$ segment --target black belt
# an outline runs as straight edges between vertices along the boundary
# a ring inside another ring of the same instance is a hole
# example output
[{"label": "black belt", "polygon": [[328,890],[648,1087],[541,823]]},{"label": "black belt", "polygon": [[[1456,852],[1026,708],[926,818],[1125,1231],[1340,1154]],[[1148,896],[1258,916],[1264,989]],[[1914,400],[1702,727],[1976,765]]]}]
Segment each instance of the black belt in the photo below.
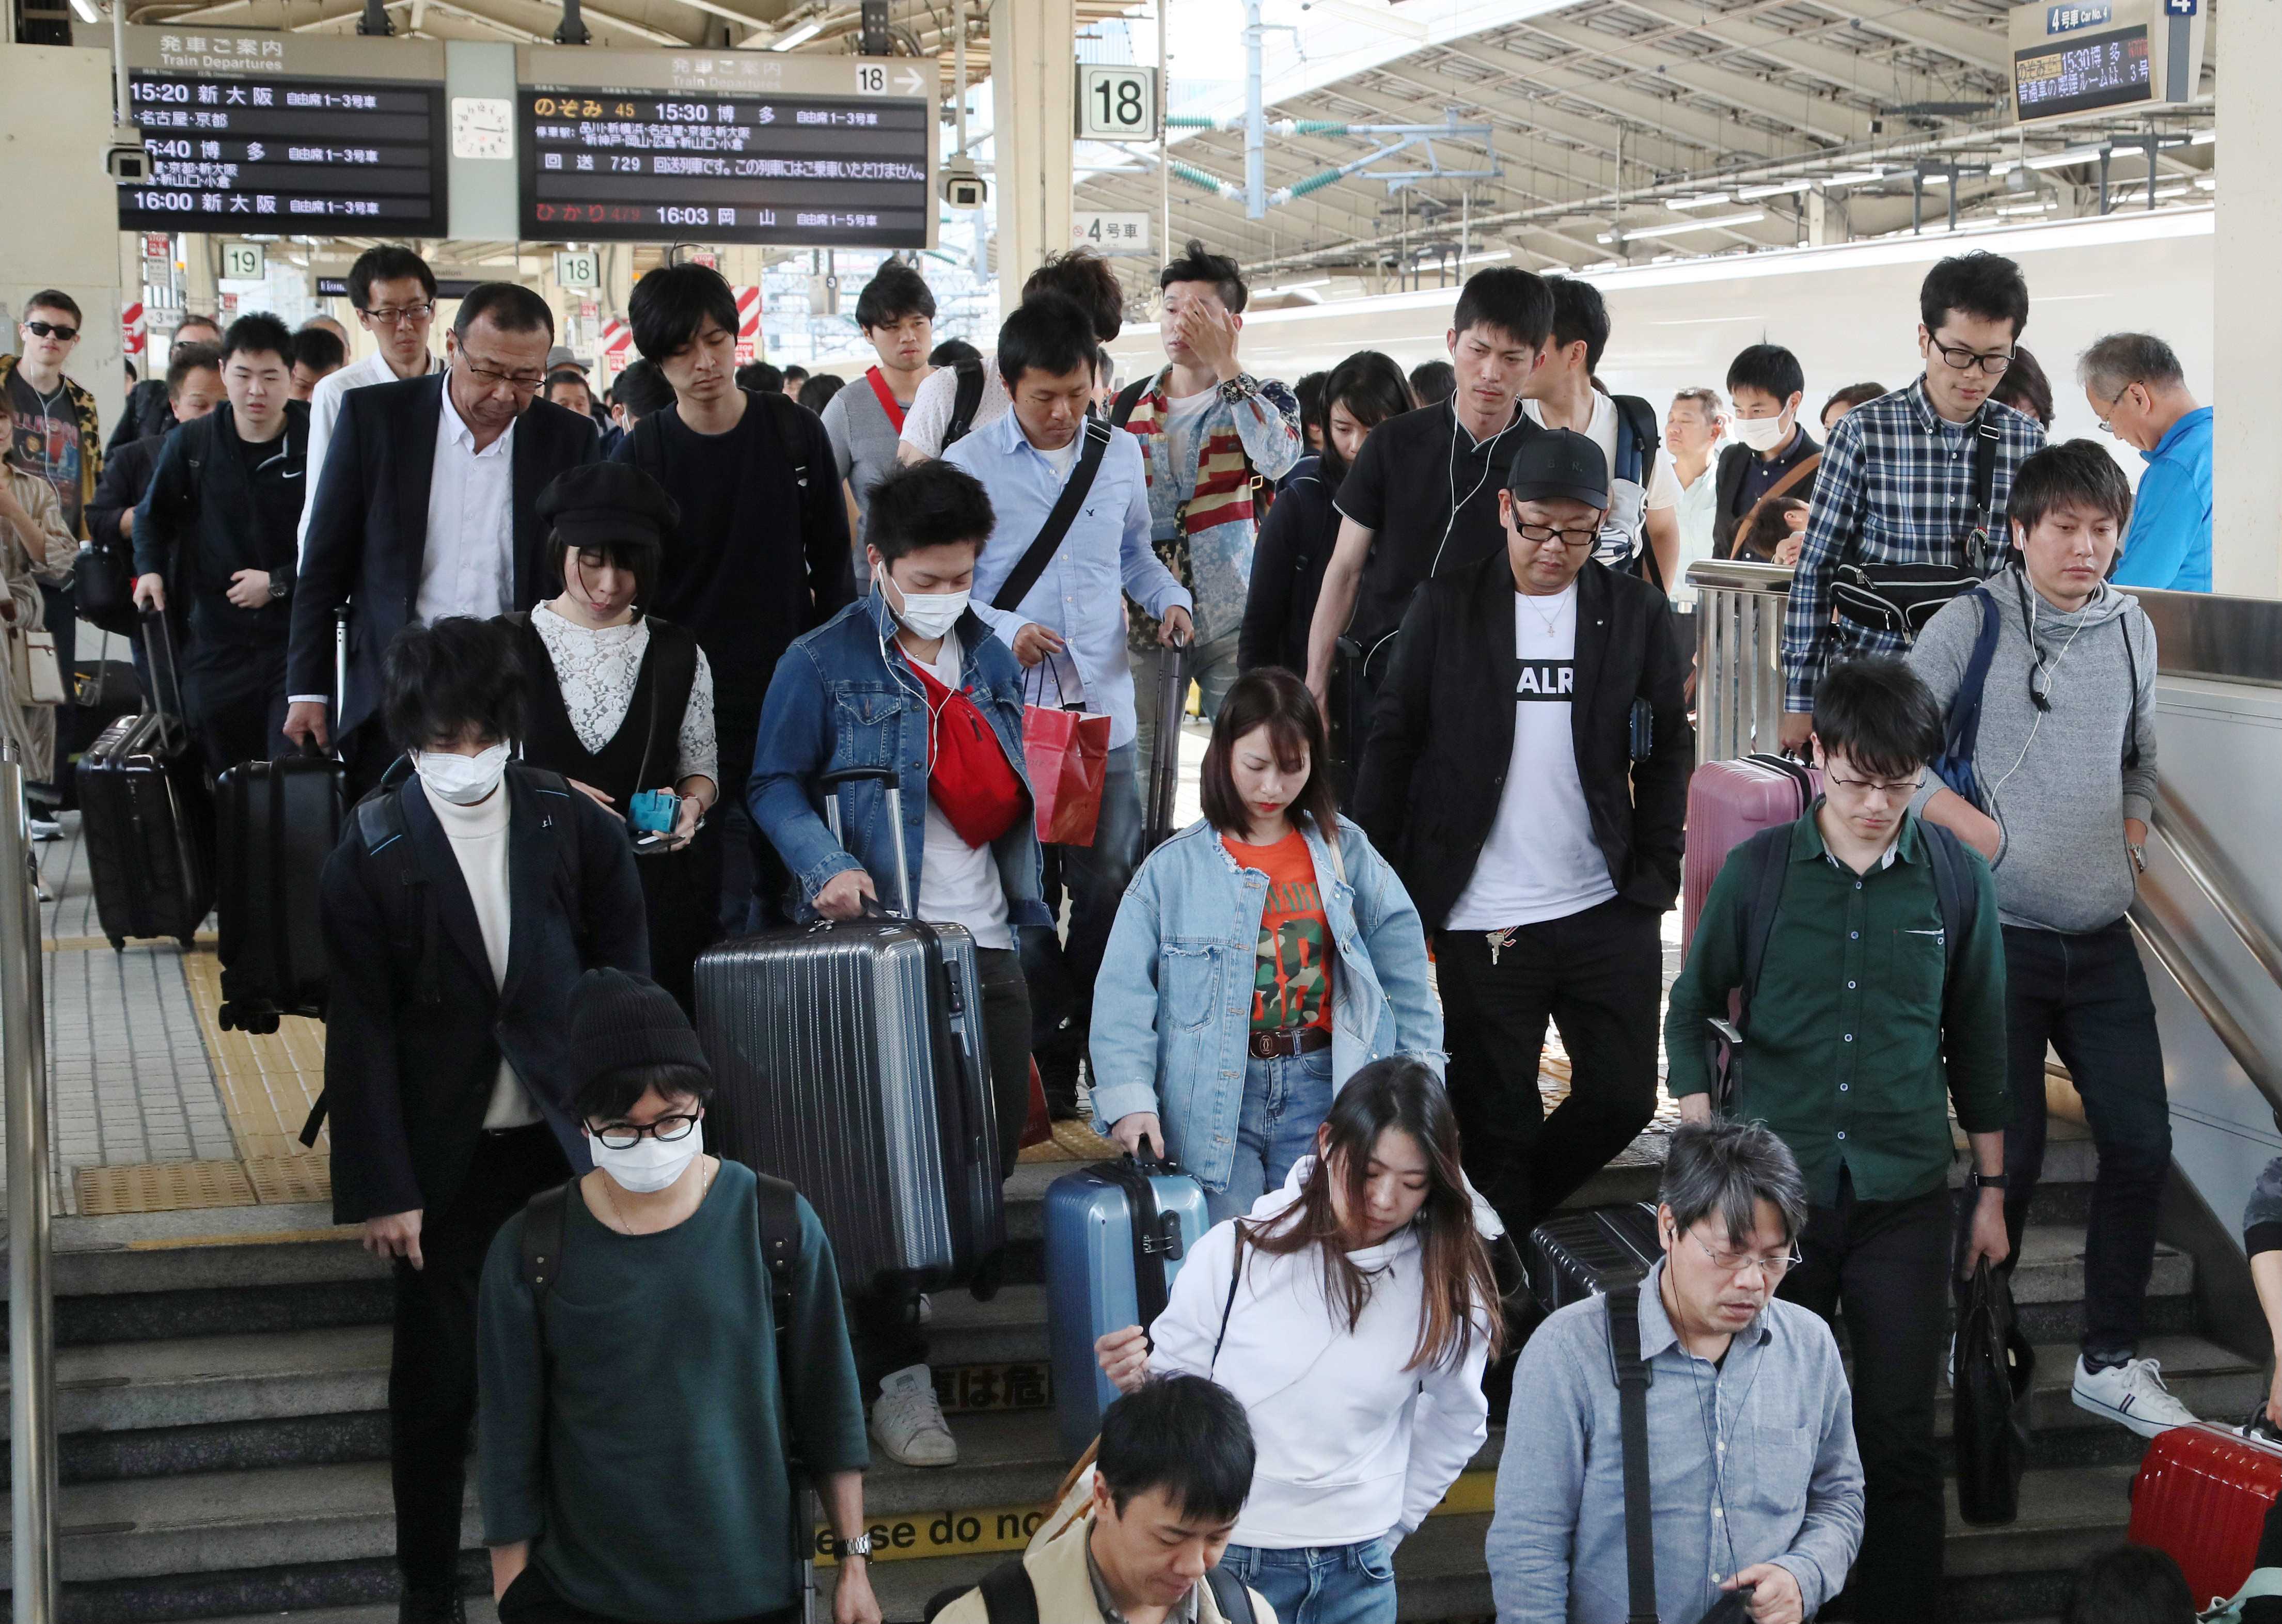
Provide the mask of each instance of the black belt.
[{"label": "black belt", "polygon": [[1331,1046],[1333,1037],[1329,1030],[1321,1026],[1311,1025],[1306,1027],[1286,1028],[1268,1031],[1254,1031],[1249,1036],[1249,1053],[1257,1060],[1294,1056],[1317,1052]]}]

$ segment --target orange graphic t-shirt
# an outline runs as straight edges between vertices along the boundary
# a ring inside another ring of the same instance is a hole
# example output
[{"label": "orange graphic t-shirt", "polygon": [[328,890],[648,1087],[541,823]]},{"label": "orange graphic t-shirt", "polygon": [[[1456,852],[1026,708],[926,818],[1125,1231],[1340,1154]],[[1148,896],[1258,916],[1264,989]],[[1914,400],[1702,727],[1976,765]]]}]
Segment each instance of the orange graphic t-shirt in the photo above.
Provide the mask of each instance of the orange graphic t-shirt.
[{"label": "orange graphic t-shirt", "polygon": [[1257,946],[1251,1030],[1263,1031],[1331,1024],[1330,935],[1314,866],[1303,835],[1296,830],[1271,845],[1252,845],[1224,835],[1223,844],[1239,865],[1265,873],[1269,881]]}]

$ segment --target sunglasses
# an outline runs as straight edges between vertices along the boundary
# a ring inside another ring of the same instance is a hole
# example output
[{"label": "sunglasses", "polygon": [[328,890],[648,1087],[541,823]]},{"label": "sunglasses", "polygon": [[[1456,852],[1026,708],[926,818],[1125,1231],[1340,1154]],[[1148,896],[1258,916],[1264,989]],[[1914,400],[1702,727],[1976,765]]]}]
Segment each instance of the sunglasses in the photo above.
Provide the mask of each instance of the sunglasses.
[{"label": "sunglasses", "polygon": [[25,322],[26,329],[35,337],[53,338],[64,342],[74,341],[80,333],[79,328],[36,320],[31,320]]}]

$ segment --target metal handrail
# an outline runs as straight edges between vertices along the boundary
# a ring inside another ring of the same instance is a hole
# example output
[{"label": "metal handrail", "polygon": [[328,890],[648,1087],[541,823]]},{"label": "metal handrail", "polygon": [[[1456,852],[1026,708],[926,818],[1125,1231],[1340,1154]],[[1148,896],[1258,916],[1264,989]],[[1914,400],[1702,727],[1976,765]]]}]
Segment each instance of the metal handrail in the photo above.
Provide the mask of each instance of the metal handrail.
[{"label": "metal handrail", "polygon": [[2282,946],[2263,923],[2244,912],[2221,877],[2221,866],[2200,820],[2176,797],[2160,787],[2155,799],[2154,823],[2184,871],[2233,931],[2245,948],[2278,986],[2282,986]]},{"label": "metal handrail", "polygon": [[48,1104],[42,936],[33,850],[24,794],[25,767],[11,745],[0,742],[0,1101],[4,1101],[8,1224],[13,1615],[18,1624],[55,1624],[58,1599],[55,1527],[58,1475],[55,1426]]},{"label": "metal handrail", "polygon": [[2178,939],[2152,909],[2136,904],[2128,915],[2131,927],[2195,1006],[2238,1065],[2278,1112],[2278,1123],[2282,1123],[2282,1081],[2270,1069],[2267,1059],[2208,980],[2194,967]]}]

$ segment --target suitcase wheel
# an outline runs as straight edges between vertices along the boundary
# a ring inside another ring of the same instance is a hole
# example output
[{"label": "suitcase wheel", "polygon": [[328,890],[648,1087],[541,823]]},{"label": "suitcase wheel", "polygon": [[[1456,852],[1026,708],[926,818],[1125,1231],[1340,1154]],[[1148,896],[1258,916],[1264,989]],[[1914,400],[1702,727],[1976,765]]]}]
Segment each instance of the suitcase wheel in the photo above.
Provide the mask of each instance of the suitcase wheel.
[{"label": "suitcase wheel", "polygon": [[990,1253],[978,1263],[970,1279],[969,1290],[974,1301],[989,1302],[997,1294],[1005,1274],[1005,1255],[1003,1247]]},{"label": "suitcase wheel", "polygon": [[112,935],[108,938],[115,952],[123,952],[125,943],[125,936],[118,935]]}]

